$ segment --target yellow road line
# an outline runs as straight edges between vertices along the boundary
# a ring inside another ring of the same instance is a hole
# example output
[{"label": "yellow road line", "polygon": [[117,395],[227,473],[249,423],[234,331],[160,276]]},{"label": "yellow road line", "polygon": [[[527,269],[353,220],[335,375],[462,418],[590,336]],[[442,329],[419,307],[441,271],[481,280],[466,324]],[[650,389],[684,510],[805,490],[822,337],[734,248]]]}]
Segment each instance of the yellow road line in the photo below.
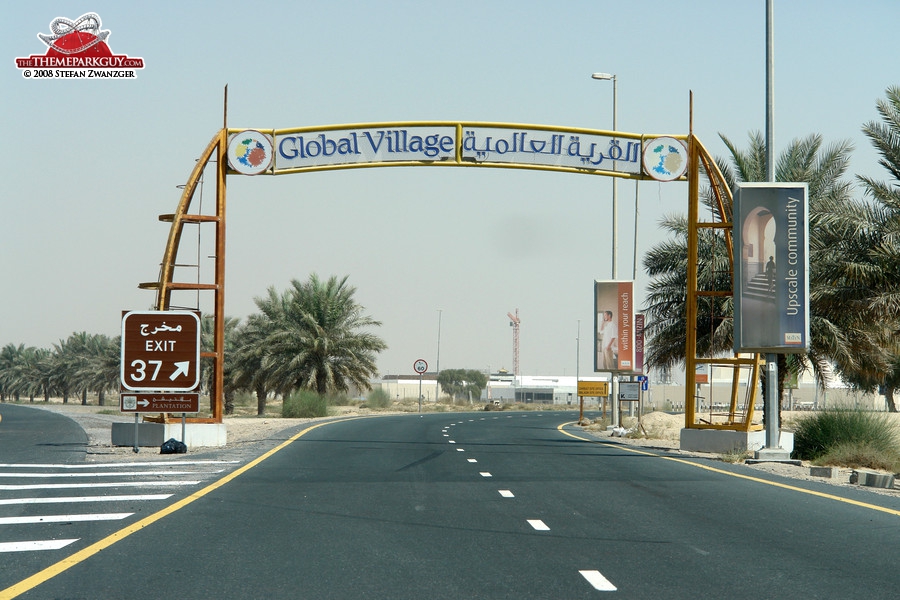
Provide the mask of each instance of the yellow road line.
[{"label": "yellow road line", "polygon": [[[105,549],[119,541],[186,506],[228,483],[283,449],[307,433],[315,429],[339,421],[326,421],[308,427],[252,461],[204,488],[163,509],[136,522],[98,541],[21,581],[5,589],[0,591],[0,600],[9,600],[34,588]],[[361,417],[351,417],[340,421],[354,420]]]},{"label": "yellow road line", "polygon": [[683,464],[713,472],[776,487],[869,509],[894,515],[900,517],[900,510],[893,509],[850,499],[830,494],[772,481],[752,476],[732,472],[701,464],[680,458],[664,456],[643,450],[639,450],[620,444],[613,444],[579,436],[564,430],[564,426],[576,424],[575,422],[562,423],[557,429],[565,435],[579,440],[615,448],[632,453],[650,456]]}]

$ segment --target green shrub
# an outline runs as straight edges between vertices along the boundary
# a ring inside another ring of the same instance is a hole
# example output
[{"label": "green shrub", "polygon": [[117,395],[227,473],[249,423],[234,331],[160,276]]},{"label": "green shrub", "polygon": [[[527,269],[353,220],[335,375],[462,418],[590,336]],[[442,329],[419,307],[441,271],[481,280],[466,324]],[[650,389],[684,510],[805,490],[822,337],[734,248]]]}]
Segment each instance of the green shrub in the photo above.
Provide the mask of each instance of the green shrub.
[{"label": "green shrub", "polygon": [[374,389],[368,394],[366,401],[366,406],[369,408],[380,409],[384,409],[388,408],[392,405],[392,401],[388,392],[382,389]]},{"label": "green shrub", "polygon": [[336,406],[347,406],[352,405],[353,401],[346,393],[342,393],[334,396],[329,396],[329,401],[331,405]]},{"label": "green shrub", "polygon": [[877,449],[866,443],[843,443],[834,447],[814,461],[814,464],[825,466],[834,465],[858,469],[862,468],[896,472],[900,472],[900,455],[895,451],[885,451]]},{"label": "green shrub", "polygon": [[[840,454],[846,457],[866,455],[872,457],[878,456],[893,457],[900,456],[900,441],[897,436],[897,431],[886,414],[852,409],[829,409],[801,419],[797,423],[794,435],[794,457],[804,460],[820,461],[830,453],[835,461]],[[830,463],[839,466],[855,466],[841,463]]]},{"label": "green shrub", "polygon": [[327,398],[309,390],[300,390],[292,393],[284,399],[282,407],[282,417],[287,418],[309,418],[324,417],[329,415],[329,403]]}]

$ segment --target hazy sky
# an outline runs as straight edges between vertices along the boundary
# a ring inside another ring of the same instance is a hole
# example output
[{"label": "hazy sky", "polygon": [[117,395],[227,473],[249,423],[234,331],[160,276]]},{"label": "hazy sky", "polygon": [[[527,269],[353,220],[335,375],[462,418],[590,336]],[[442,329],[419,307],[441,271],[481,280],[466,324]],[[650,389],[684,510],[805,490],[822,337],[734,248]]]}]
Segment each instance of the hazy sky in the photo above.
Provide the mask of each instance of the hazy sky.
[{"label": "hazy sky", "polygon": [[[169,228],[157,215],[173,212],[195,160],[223,123],[223,87],[229,85],[228,124],[233,127],[272,128],[406,120],[498,121],[607,129],[612,126],[612,83],[589,78],[597,70],[618,75],[618,129],[635,133],[686,134],[689,127],[689,92],[694,91],[694,130],[713,155],[726,156],[720,133],[745,148],[749,132],[765,129],[765,0],[600,1],[310,2],[132,2],[91,0],[6,3],[0,47],[6,62],[0,96],[3,135],[0,192],[0,342],[48,347],[75,332],[119,334],[122,310],[148,310],[156,294],[138,289],[137,283],[156,280]],[[435,367],[440,326],[440,368],[512,369],[512,331],[506,313],[520,309],[522,374],[575,374],[580,320],[580,373],[592,372],[593,280],[611,278],[611,180],[605,177],[503,169],[422,167],[347,170],[273,177],[228,176],[226,313],[244,319],[269,286],[284,290],[292,278],[347,276],[389,347],[377,360],[381,373],[410,373],[417,357]],[[852,3],[834,0],[775,0],[775,152],[792,139],[819,132],[827,143],[850,139],[855,146],[850,172],[888,178],[860,127],[878,116],[874,105],[890,85],[900,85],[900,2],[885,0]],[[13,59],[47,51],[38,37],[57,16],[75,19],[88,11],[100,14],[112,52],[145,59],[136,81],[25,80]],[[663,214],[686,212],[687,184],[644,182],[639,185],[639,253],[660,240],[658,221]],[[635,183],[619,182],[619,277],[632,273]],[[202,274],[211,273],[211,227],[200,238]],[[206,203],[214,199],[214,184],[205,184]],[[648,282],[639,272],[638,290]]]}]

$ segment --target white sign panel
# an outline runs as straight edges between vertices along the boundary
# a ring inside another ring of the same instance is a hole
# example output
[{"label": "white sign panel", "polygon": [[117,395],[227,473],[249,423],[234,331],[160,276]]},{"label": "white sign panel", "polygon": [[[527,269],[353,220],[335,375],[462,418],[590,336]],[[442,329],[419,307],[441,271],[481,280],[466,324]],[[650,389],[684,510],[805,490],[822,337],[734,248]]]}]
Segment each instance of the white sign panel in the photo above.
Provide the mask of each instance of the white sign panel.
[{"label": "white sign panel", "polygon": [[641,149],[640,141],[613,137],[572,132],[566,133],[533,129],[493,128],[487,127],[466,127],[463,132],[462,147],[462,159],[484,164],[505,164],[510,163],[565,167],[581,169],[640,173],[641,167],[640,159]]},{"label": "white sign panel", "polygon": [[[642,140],[632,137],[591,134],[580,130],[564,131],[512,126],[502,127],[472,124],[435,123],[430,125],[404,124],[336,129],[276,130],[274,137],[274,173],[310,168],[407,162],[494,165],[528,165],[595,171],[641,174]],[[258,158],[263,161],[263,140],[252,140],[254,146],[241,155],[242,159]],[[235,153],[245,152],[244,146],[237,146]],[[241,143],[248,136],[241,133]]]},{"label": "white sign panel", "polygon": [[455,159],[456,128],[449,126],[411,126],[403,128],[374,128],[309,131],[277,134],[275,138],[275,172],[293,169],[321,166],[412,161],[424,161],[433,162]]}]

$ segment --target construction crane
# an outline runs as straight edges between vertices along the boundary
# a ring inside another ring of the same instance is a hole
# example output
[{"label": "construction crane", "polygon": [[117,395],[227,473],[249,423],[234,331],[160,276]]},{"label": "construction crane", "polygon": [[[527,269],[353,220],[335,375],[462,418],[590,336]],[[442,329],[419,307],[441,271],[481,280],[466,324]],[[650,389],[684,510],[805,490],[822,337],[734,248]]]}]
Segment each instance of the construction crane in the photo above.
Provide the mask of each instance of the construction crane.
[{"label": "construction crane", "polygon": [[510,326],[513,327],[513,370],[516,377],[519,375],[519,333],[520,325],[519,312],[517,307],[514,315],[511,313],[507,313],[510,320]]}]

